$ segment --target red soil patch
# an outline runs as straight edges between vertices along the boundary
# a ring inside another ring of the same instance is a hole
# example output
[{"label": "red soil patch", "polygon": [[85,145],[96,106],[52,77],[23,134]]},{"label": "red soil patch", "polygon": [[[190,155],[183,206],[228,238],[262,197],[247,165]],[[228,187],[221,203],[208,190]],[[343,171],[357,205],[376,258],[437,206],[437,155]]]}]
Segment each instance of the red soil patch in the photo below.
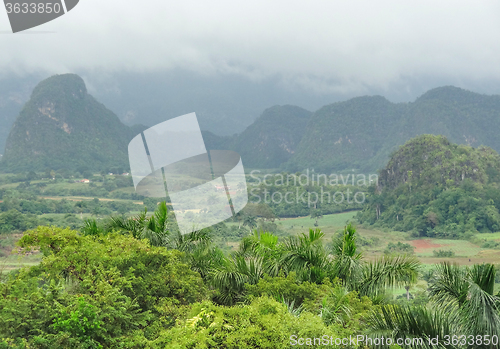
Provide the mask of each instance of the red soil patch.
[{"label": "red soil patch", "polygon": [[424,252],[424,251],[429,249],[433,249],[444,246],[444,245],[432,243],[431,240],[428,240],[425,239],[421,240],[413,240],[408,243],[416,248],[415,252]]}]

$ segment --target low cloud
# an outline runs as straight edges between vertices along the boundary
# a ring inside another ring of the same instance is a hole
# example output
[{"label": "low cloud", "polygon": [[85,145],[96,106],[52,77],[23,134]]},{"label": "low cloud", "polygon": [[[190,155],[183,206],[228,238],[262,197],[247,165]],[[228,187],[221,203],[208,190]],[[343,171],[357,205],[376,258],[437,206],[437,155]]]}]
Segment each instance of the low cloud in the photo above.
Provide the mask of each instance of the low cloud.
[{"label": "low cloud", "polygon": [[488,86],[496,85],[500,78],[498,59],[500,52],[500,6],[495,1],[477,1],[472,7],[470,1],[422,1],[415,3],[396,1],[351,1],[347,2],[317,1],[214,1],[208,2],[190,1],[168,2],[157,0],[143,1],[81,0],[79,5],[65,16],[25,33],[9,34],[10,29],[5,11],[0,11],[0,70],[19,73],[38,71],[61,73],[80,70],[113,72],[118,71],[146,71],[184,69],[206,75],[223,74],[238,74],[256,82],[278,75],[289,88],[296,86],[321,93],[365,93],[371,91],[393,91],[397,89],[419,89],[418,85],[431,85],[431,81],[457,85],[475,84],[481,87],[481,81],[488,81]]}]

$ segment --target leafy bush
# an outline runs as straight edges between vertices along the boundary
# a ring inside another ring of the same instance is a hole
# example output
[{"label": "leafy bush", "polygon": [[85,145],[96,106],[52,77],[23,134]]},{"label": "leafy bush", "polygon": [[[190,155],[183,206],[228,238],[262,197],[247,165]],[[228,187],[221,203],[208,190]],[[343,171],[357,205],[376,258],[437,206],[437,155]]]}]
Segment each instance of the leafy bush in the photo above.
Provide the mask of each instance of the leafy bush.
[{"label": "leafy bush", "polygon": [[401,254],[399,253],[406,254],[413,254],[414,252],[415,247],[410,245],[410,244],[400,242],[396,243],[389,242],[389,243],[384,252],[386,254],[396,253]]},{"label": "leafy bush", "polygon": [[433,252],[433,256],[436,257],[442,258],[453,257],[455,256],[455,252],[450,250],[437,250],[439,251],[434,250]]},{"label": "leafy bush", "polygon": [[290,302],[294,302],[296,306],[304,306],[306,310],[313,311],[318,311],[321,306],[322,299],[327,296],[332,285],[328,280],[322,285],[309,282],[299,282],[296,277],[295,273],[292,272],[287,276],[270,277],[266,276],[258,281],[255,285],[246,284],[245,289],[247,293],[247,300],[250,301],[257,297],[266,296]]},{"label": "leafy bush", "polygon": [[54,329],[66,332],[86,343],[92,347],[102,348],[102,346],[93,340],[97,338],[103,321],[98,318],[94,306],[86,302],[85,297],[77,297],[78,305],[76,309],[67,314],[67,312],[61,312],[60,316],[56,317],[53,325]]},{"label": "leafy bush", "polygon": [[490,240],[485,242],[481,245],[482,248],[493,249],[500,249],[500,242]]},{"label": "leafy bush", "polygon": [[[228,307],[217,306],[208,302],[193,305],[189,316],[181,324],[161,333],[158,339],[151,343],[147,348],[174,348],[178,349],[191,348],[217,348],[226,349],[233,348],[248,349],[261,348],[278,349],[291,347],[291,336],[295,335],[299,338],[321,338],[325,336],[336,338],[348,337],[354,334],[351,329],[346,329],[339,325],[326,326],[318,316],[306,311],[302,312],[298,317],[288,312],[286,305],[267,297],[259,297],[247,305]],[[312,347],[331,348],[336,346],[307,346]]]},{"label": "leafy bush", "polygon": [[[58,347],[69,348],[132,347],[134,341],[145,341],[144,330],[151,321],[155,323],[166,302],[180,307],[207,298],[208,292],[200,276],[183,263],[183,255],[179,251],[150,246],[147,242],[114,233],[102,237],[80,236],[76,231],[52,227],[40,227],[26,233],[18,243],[24,250],[39,249],[45,254],[39,265],[10,274],[6,281],[0,284],[0,338],[24,339],[37,348],[51,348]],[[17,344],[6,339],[5,343]]]}]

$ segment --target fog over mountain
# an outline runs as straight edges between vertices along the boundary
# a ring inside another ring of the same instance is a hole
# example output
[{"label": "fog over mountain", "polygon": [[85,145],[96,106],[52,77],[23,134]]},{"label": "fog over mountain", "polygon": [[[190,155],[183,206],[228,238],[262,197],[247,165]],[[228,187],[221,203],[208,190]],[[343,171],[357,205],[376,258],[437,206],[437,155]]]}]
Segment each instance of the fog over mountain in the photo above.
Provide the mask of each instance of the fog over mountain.
[{"label": "fog over mountain", "polygon": [[326,105],[356,97],[379,95],[393,103],[412,102],[427,91],[440,86],[454,86],[483,94],[500,94],[500,67],[497,63],[500,49],[500,5],[493,2],[481,2],[472,7],[465,1],[421,2],[417,10],[413,5],[386,0],[375,3],[365,0],[342,3],[321,0],[313,3],[278,0],[272,3],[257,1],[238,4],[225,0],[207,4],[189,1],[174,3],[152,0],[148,4],[129,2],[86,0],[68,14],[44,25],[22,33],[11,34],[6,12],[0,11],[0,152],[2,153],[8,131],[34,86],[40,81],[55,74],[74,73],[82,77],[92,95],[110,109],[127,125],[139,123],[149,126],[186,113],[196,112],[202,128],[218,135],[231,135],[242,132],[265,110],[275,105],[294,105],[313,112]]},{"label": "fog over mountain", "polygon": [[5,10],[0,12],[0,151],[4,145],[5,131],[28,97],[28,92],[40,81],[55,74],[76,73],[83,78],[90,92],[128,124],[140,122],[149,126],[187,112],[197,112],[202,128],[225,136],[241,132],[266,109],[274,105],[292,104],[314,112],[324,105],[364,95],[380,95],[392,102],[410,102],[432,88],[450,85],[484,94],[500,94],[500,67],[497,63],[500,52],[500,4],[493,2],[480,2],[471,7],[467,1],[421,2],[417,10],[412,4],[386,0],[378,1],[358,0],[344,3],[319,0],[312,3],[278,0],[273,2],[255,1],[238,4],[225,0],[207,4],[190,1],[174,3],[152,0],[146,6],[141,2],[129,2],[86,0],[68,14],[44,25],[22,33],[12,34]]}]

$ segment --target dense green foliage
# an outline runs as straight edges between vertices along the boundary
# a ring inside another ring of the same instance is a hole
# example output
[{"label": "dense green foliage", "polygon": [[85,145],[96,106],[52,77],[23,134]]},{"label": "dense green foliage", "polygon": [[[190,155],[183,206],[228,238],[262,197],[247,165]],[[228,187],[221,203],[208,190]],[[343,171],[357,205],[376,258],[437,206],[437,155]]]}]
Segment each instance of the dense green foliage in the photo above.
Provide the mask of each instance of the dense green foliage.
[{"label": "dense green foliage", "polygon": [[[354,231],[350,225],[339,238],[343,247],[335,251],[335,263],[330,262],[320,231],[311,231],[301,237],[289,237],[280,242],[278,237],[268,233],[258,233],[244,238],[238,251],[227,256],[211,244],[208,232],[196,232],[182,236],[168,229],[168,213],[163,202],[152,216],[127,220],[113,218],[106,230],[94,225],[87,225],[81,232],[53,227],[39,227],[26,233],[18,243],[24,253],[34,248],[44,254],[41,264],[8,275],[0,285],[0,335],[2,347],[51,348],[55,346],[78,348],[195,348],[290,348],[290,336],[319,337],[325,335],[342,338],[361,333],[369,315],[375,308],[367,295],[381,293],[385,287],[401,285],[416,276],[417,261],[407,259],[385,259],[378,262],[364,262],[351,254],[356,253]],[[359,261],[352,267],[344,263],[352,257]],[[348,268],[355,279],[345,279]]]},{"label": "dense green foliage", "polygon": [[315,229],[299,236],[281,238],[268,232],[257,232],[242,239],[238,250],[226,255],[212,244],[209,229],[181,236],[169,228],[169,217],[166,205],[162,202],[152,216],[141,215],[133,219],[111,219],[107,228],[91,223],[80,231],[42,226],[25,233],[18,244],[23,253],[35,248],[44,254],[40,264],[11,273],[0,280],[0,348],[232,348],[293,348],[298,338],[310,338],[310,347],[365,348],[364,343],[342,345],[331,342],[313,342],[314,338],[346,338],[362,335],[371,338],[382,335],[396,339],[460,333],[498,335],[500,320],[499,297],[492,294],[497,271],[493,265],[477,265],[466,269],[444,263],[426,276],[429,286],[427,298],[391,302],[386,293],[387,288],[405,286],[408,290],[417,280],[419,264],[412,256],[387,256],[375,261],[366,261],[358,249],[358,234],[350,224],[327,245],[323,244],[323,233]]},{"label": "dense green foliage", "polygon": [[384,251],[384,253],[389,254],[397,253],[398,254],[413,254],[414,252],[414,247],[409,244],[400,242],[396,243],[389,242],[389,243]]},{"label": "dense green foliage", "polygon": [[411,231],[417,236],[439,237],[447,238],[469,237],[479,232],[495,232],[500,230],[500,156],[488,147],[475,149],[467,146],[452,144],[442,136],[423,135],[409,141],[395,153],[385,168],[380,173],[378,187],[371,187],[369,196],[363,210],[357,217],[360,223],[389,227],[394,230]]},{"label": "dense green foliage", "polygon": [[254,204],[267,205],[277,217],[292,217],[312,215],[314,219],[320,219],[322,215],[362,209],[370,181],[370,176],[349,174],[324,176],[319,177],[312,173],[279,173],[262,175],[260,170],[256,170],[251,173],[247,182],[250,203]]}]

